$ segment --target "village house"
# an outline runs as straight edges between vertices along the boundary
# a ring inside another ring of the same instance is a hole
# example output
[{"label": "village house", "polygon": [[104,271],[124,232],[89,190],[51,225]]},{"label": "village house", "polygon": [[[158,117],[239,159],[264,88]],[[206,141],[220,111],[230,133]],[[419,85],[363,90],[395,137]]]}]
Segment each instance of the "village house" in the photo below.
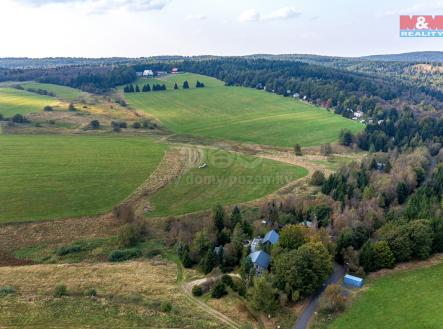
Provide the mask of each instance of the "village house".
[{"label": "village house", "polygon": [[271,260],[271,256],[267,253],[265,251],[261,250],[262,246],[265,247],[275,245],[279,240],[279,234],[275,230],[271,230],[266,234],[264,238],[259,238],[261,237],[254,238],[251,244],[251,253],[248,255],[254,265],[257,274],[263,273],[268,267]]},{"label": "village house", "polygon": [[254,266],[255,270],[257,274],[260,274],[266,271],[267,271],[268,268],[271,260],[271,256],[265,252],[260,250],[252,253],[249,256]]},{"label": "village house", "polygon": [[154,72],[151,70],[144,70],[142,76],[145,77],[152,77],[154,76]]}]

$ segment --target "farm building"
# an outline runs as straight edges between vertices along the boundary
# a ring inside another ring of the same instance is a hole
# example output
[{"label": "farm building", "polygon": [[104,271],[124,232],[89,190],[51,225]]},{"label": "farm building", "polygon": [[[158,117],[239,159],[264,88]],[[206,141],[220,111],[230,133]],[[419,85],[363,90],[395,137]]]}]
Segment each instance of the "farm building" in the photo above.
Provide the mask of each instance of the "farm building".
[{"label": "farm building", "polygon": [[176,74],[179,73],[179,69],[177,68],[173,68],[171,71],[172,74]]},{"label": "farm building", "polygon": [[363,286],[363,279],[358,277],[347,274],[348,275],[345,275],[343,280],[344,284],[350,286],[360,288]]},{"label": "farm building", "polygon": [[257,251],[252,253],[248,256],[251,260],[257,273],[259,274],[262,273],[268,269],[271,259],[270,255],[263,251]]},{"label": "farm building", "polygon": [[142,77],[153,77],[154,75],[153,71],[151,70],[144,70],[142,75],[144,76]]},{"label": "farm building", "polygon": [[264,238],[258,237],[254,238],[251,244],[251,251],[252,253],[256,252],[260,250],[262,245],[273,245],[277,243],[279,239],[279,235],[275,230],[271,230],[266,234]]},{"label": "farm building", "polygon": [[279,240],[279,234],[274,230],[270,230],[265,236],[262,242],[264,244],[268,244],[272,245],[276,244]]}]

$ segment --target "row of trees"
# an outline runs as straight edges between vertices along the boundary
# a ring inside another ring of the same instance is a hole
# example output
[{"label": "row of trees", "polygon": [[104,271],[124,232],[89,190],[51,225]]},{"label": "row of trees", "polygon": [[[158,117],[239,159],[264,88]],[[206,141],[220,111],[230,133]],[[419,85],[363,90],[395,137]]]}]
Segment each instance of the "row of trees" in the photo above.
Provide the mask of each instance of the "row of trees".
[{"label": "row of trees", "polygon": [[[142,92],[159,91],[165,91],[167,88],[165,84],[154,84],[153,83],[152,90],[150,84],[146,84],[141,88],[137,85],[129,84],[124,87],[124,92],[127,93]],[[188,89],[190,88],[188,80],[184,80],[182,88],[184,89]],[[204,83],[197,81],[196,84],[196,88],[203,88],[205,87]],[[174,86],[174,90],[178,90],[179,88],[177,83],[175,83]]]},{"label": "row of trees", "polygon": [[150,84],[147,84],[143,85],[141,89],[140,89],[139,85],[135,85],[135,88],[133,84],[130,84],[124,87],[124,92],[127,93],[137,93],[142,92],[159,91],[163,91],[167,90],[167,88],[165,84],[153,84],[152,86],[152,90]]}]

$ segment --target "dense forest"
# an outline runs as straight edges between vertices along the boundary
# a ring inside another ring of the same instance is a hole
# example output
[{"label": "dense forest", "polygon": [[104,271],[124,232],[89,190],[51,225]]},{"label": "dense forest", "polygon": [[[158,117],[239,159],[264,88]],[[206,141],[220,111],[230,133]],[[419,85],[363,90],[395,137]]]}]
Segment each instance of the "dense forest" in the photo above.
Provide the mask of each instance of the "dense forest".
[{"label": "dense forest", "polygon": [[7,70],[0,70],[0,81],[27,81],[32,80],[45,83],[64,85],[90,92],[99,93],[106,91],[113,87],[133,82],[136,78],[136,72],[129,66],[122,65],[120,66],[68,66],[53,68],[23,69]]}]

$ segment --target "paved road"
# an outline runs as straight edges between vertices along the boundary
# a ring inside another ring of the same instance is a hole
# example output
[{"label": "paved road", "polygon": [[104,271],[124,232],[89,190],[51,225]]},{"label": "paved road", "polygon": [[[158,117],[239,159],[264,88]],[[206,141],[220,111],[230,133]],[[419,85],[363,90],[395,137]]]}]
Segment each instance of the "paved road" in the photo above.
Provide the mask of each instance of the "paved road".
[{"label": "paved road", "polygon": [[344,266],[338,264],[334,264],[334,271],[330,276],[325,282],[322,288],[319,289],[310,299],[308,305],[298,319],[293,329],[303,329],[307,328],[308,324],[314,313],[317,309],[320,297],[323,293],[328,285],[337,283],[342,279],[345,273],[345,269]]}]

